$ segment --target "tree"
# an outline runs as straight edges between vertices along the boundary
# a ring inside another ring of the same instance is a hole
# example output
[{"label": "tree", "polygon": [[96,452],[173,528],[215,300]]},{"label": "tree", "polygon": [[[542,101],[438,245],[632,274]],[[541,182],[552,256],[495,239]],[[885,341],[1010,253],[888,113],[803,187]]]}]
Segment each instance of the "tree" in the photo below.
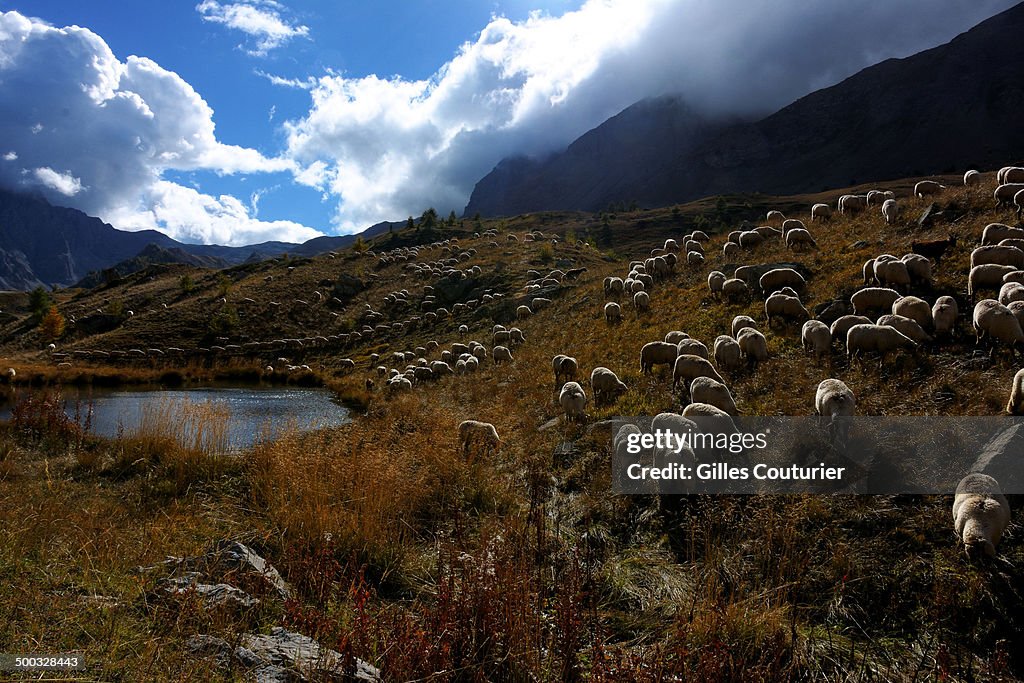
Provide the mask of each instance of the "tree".
[{"label": "tree", "polygon": [[453,228],[456,224],[458,219],[454,210],[451,211],[448,218],[448,225]]},{"label": "tree", "polygon": [[51,305],[48,311],[42,318],[40,325],[40,329],[43,337],[50,342],[58,339],[64,334],[66,323],[64,316],[59,311],[55,305]]},{"label": "tree", "polygon": [[186,273],[179,278],[179,287],[182,293],[185,294],[192,292],[195,287],[194,281],[190,274]]},{"label": "tree", "polygon": [[436,226],[438,221],[438,213],[432,206],[423,212],[420,221],[420,226],[427,231],[433,230]]},{"label": "tree", "polygon": [[406,222],[406,230],[416,230],[418,229],[414,220],[412,216],[409,216]]},{"label": "tree", "polygon": [[45,288],[41,286],[38,286],[31,291],[29,300],[30,306],[33,316],[40,318],[48,311],[53,304],[52,300]]},{"label": "tree", "polygon": [[359,235],[354,242],[352,247],[354,251],[361,254],[365,252],[369,249],[368,243]]}]

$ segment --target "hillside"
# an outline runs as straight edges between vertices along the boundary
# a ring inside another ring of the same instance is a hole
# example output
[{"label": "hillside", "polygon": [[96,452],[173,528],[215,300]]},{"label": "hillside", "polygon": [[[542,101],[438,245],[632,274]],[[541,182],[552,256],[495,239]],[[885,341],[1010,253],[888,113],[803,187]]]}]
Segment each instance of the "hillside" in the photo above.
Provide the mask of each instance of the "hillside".
[{"label": "hillside", "polygon": [[1024,28],[1023,3],[985,21],[946,44],[903,59],[890,59],[865,69],[838,84],[810,94],[756,122],[707,121],[694,114],[682,99],[666,98],[638,103],[580,137],[564,151],[542,160],[506,159],[476,184],[464,214],[498,216],[550,210],[600,211],[611,205],[665,206],[725,192],[803,193],[864,182],[948,172],[964,168],[992,168],[1018,156],[1024,148],[1024,127],[1018,114],[1024,104],[1024,45],[1018,38]]},{"label": "hillside", "polygon": [[[766,336],[771,357],[756,369],[728,373],[727,383],[743,415],[810,415],[821,379],[840,378],[856,393],[859,415],[999,415],[1017,366],[974,346],[966,289],[969,256],[986,223],[1013,221],[1012,211],[992,209],[992,174],[978,190],[952,187],[936,199],[939,217],[924,231],[914,221],[928,203],[907,197],[912,178],[891,184],[905,210],[889,227],[875,211],[810,226],[820,249],[794,254],[777,239],[726,261],[722,233],[777,207],[806,221],[810,203],[840,195],[712,197],[680,208],[614,214],[548,213],[470,224],[432,235],[401,232],[379,237],[368,252],[273,260],[215,271],[176,266],[167,272],[140,273],[108,288],[57,293],[58,307],[73,324],[50,356],[20,294],[0,302],[10,316],[0,323],[0,357],[18,372],[14,389],[47,383],[202,382],[214,379],[327,383],[359,411],[352,425],[267,443],[228,462],[170,446],[166,436],[127,434],[114,441],[35,440],[13,429],[0,434],[0,565],[19,600],[0,600],[0,638],[13,645],[83,650],[107,677],[146,678],[154,660],[168,680],[211,675],[210,663],[189,650],[197,632],[237,642],[238,634],[282,624],[381,668],[388,680],[477,678],[556,680],[913,680],[1018,680],[1024,673],[1021,651],[1024,542],[1015,530],[1002,538],[994,561],[970,562],[952,530],[949,496],[618,496],[610,493],[608,417],[679,411],[685,403],[664,370],[641,374],[637,360],[641,346],[679,329],[710,346],[740,313],[752,316]],[[881,253],[906,254],[912,241],[952,234],[961,239],[934,269],[932,283],[911,290],[929,301],[950,294],[961,304],[960,334],[912,356],[850,364],[839,345],[820,363],[800,348],[800,325],[766,325],[760,298],[729,304],[708,294],[707,273],[746,264],[795,262],[810,275],[801,299],[810,311],[861,288],[863,262]],[[256,610],[208,612],[198,595],[160,602],[153,582],[134,572],[172,555],[196,555],[221,538],[242,539],[268,558],[296,592],[286,603],[267,596]],[[712,231],[703,266],[678,268],[650,290],[651,312],[638,316],[625,304],[622,324],[605,324],[603,278],[626,275],[629,261],[699,226]],[[453,343],[478,339],[490,350],[493,324],[519,325],[526,341],[512,347],[513,363],[483,362],[475,374],[423,382],[403,393],[386,390],[375,366],[401,370],[395,351],[435,360]],[[629,389],[610,404],[588,404],[584,423],[562,421],[550,360],[559,352],[575,356],[583,379],[599,364],[615,371]],[[469,466],[459,452],[455,425],[468,418],[493,422],[503,442],[497,452]],[[515,308],[537,296],[523,287],[538,273],[586,267],[586,273],[543,290],[551,304],[518,321]],[[115,310],[134,310],[95,330],[84,322]],[[43,616],[20,608],[25,600],[49,607]],[[276,360],[281,357],[311,370],[289,373]],[[440,269],[481,270],[457,279]],[[434,287],[435,303],[424,305],[425,286]],[[76,599],[45,601],[51,591]],[[442,306],[452,314],[429,320]],[[414,270],[435,263],[433,275]]]}]

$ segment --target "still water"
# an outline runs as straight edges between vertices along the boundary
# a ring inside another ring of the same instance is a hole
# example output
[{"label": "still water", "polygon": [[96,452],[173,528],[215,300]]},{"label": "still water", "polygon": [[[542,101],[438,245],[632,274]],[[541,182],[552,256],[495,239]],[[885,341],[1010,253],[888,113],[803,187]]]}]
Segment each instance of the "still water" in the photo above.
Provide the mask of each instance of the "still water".
[{"label": "still water", "polygon": [[[272,438],[283,430],[292,426],[302,431],[343,424],[350,421],[349,410],[335,401],[332,392],[322,388],[234,387],[217,386],[185,389],[144,389],[120,390],[63,388],[66,413],[83,424],[91,406],[91,434],[113,438],[120,433],[130,435],[147,415],[161,414],[184,417],[191,407],[206,406],[218,413],[228,415],[226,433],[227,441],[231,449],[244,449],[264,438]],[[0,408],[0,419],[6,420],[11,418],[11,405]]]}]

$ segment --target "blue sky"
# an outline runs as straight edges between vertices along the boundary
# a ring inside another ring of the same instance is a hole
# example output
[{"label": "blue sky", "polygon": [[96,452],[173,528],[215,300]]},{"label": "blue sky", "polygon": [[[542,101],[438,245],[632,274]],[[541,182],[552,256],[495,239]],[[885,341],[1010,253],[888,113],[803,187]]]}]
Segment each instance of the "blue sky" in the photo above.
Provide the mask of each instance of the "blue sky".
[{"label": "blue sky", "polygon": [[565,0],[485,2],[429,0],[341,2],[302,0],[196,0],[192,2],[0,1],[0,104],[0,184],[43,192],[52,202],[76,207],[125,229],[157,228],[183,241],[242,244],[271,239],[301,241],[315,235],[357,231],[379,220],[398,220],[431,206],[460,214],[474,183],[506,155],[550,153],[640,98],[674,92],[706,111],[757,117],[888,56],[903,56],[940,43],[1012,4],[1011,0],[929,0],[751,3],[745,0]]}]

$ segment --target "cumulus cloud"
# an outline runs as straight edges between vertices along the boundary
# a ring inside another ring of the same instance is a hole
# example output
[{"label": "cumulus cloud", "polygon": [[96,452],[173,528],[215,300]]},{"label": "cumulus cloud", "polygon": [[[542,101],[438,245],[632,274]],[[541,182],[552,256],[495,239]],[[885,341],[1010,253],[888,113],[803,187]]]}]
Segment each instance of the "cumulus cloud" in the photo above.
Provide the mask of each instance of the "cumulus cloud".
[{"label": "cumulus cloud", "polygon": [[815,89],[830,85],[883,58],[910,54],[945,41],[988,16],[1013,4],[1015,0],[900,0],[888,3],[865,0],[809,3],[796,0],[754,4],[746,0],[589,0],[578,9],[557,17],[536,13],[520,23],[496,16],[428,80],[324,74],[311,87],[302,81],[278,79],[280,85],[310,88],[311,105],[308,116],[285,123],[288,155],[304,167],[297,180],[339,197],[335,220],[340,230],[351,231],[378,220],[403,216],[433,206],[444,212],[464,206],[475,182],[504,157],[513,154],[541,155],[557,149],[641,98],[677,92],[697,110],[713,115],[754,117],[766,114]]},{"label": "cumulus cloud", "polygon": [[243,244],[252,238],[302,239],[319,233],[292,222],[260,222],[231,197],[210,197],[189,188],[180,188],[162,178],[166,171],[211,171],[222,174],[299,171],[290,159],[265,157],[256,150],[221,143],[216,137],[212,110],[187,82],[147,58],[131,56],[121,62],[98,35],[79,27],[56,28],[13,12],[0,15],[0,138],[11,148],[0,165],[0,184],[10,188],[37,189],[53,202],[82,210],[124,228],[155,227],[176,238],[192,241]]},{"label": "cumulus cloud", "polygon": [[223,3],[212,0],[204,0],[195,7],[204,21],[221,24],[244,33],[254,42],[254,47],[243,48],[252,56],[264,56],[270,51],[279,47],[297,37],[308,37],[310,29],[306,26],[290,23],[281,17],[277,10],[282,8],[280,3],[264,0],[249,2]]}]

